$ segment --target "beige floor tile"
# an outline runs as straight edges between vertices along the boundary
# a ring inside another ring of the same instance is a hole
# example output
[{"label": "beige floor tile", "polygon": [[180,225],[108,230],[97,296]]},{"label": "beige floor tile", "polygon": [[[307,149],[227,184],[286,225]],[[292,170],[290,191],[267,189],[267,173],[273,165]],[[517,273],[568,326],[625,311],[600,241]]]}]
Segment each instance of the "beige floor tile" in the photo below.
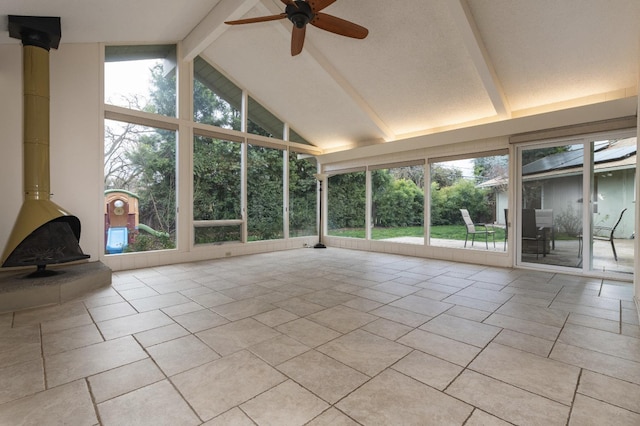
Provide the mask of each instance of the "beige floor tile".
[{"label": "beige floor tile", "polygon": [[165,294],[187,290],[201,287],[201,284],[191,280],[181,280],[164,283],[156,284],[148,283],[148,285],[160,294]]},{"label": "beige floor tile", "polygon": [[397,340],[399,343],[461,366],[465,366],[474,359],[481,350],[476,347],[422,330],[416,329]]},{"label": "beige floor tile", "polygon": [[478,409],[475,409],[470,417],[465,424],[465,426],[508,426],[512,424],[495,417]]},{"label": "beige floor tile", "polygon": [[342,333],[347,333],[363,326],[368,323],[377,319],[379,317],[369,314],[344,306],[336,306],[313,314],[306,317],[308,319]]},{"label": "beige floor tile", "polygon": [[290,312],[280,308],[279,308],[252,317],[257,320],[270,327],[275,327],[284,323],[292,321],[299,318],[298,316]]},{"label": "beige floor tile", "polygon": [[408,285],[402,284],[394,281],[390,281],[371,287],[371,289],[384,292],[403,297],[415,293],[421,289],[412,285]]},{"label": "beige floor tile", "polygon": [[413,312],[408,310],[388,305],[386,305],[372,311],[370,313],[383,318],[399,323],[412,327],[417,327],[428,321],[431,317]]},{"label": "beige floor tile", "polygon": [[394,371],[386,371],[364,385],[337,404],[338,408],[360,423],[370,425],[378,424],[395,425],[462,425],[471,412],[473,407],[439,392],[432,388]]},{"label": "beige floor tile", "polygon": [[571,313],[568,318],[567,323],[593,328],[614,333],[620,332],[621,325],[620,321],[616,321],[599,318],[591,316],[583,315],[579,314]]},{"label": "beige floor tile", "polygon": [[255,345],[248,347],[250,351],[271,365],[275,366],[280,364],[309,350],[310,348],[295,340],[285,335],[280,335],[261,342]]},{"label": "beige floor tile", "polygon": [[640,414],[633,412],[578,394],[575,399],[569,423],[570,426],[597,425],[636,426],[640,424]]},{"label": "beige floor tile", "polygon": [[33,394],[37,392],[45,389],[43,362],[40,358],[35,360],[19,363],[6,367],[0,369],[0,383],[3,383],[0,387],[0,404]]},{"label": "beige floor tile", "polygon": [[98,322],[120,317],[136,314],[137,312],[129,303],[125,302],[121,302],[119,303],[111,304],[90,308],[89,307],[89,311],[94,321]]},{"label": "beige floor tile", "polygon": [[178,323],[192,333],[196,333],[204,330],[222,325],[228,323],[229,321],[223,317],[207,309],[203,309],[196,311],[181,315],[172,317]]},{"label": "beige floor tile", "polygon": [[489,302],[499,303],[501,304],[507,302],[512,296],[512,294],[504,293],[497,291],[487,289],[483,288],[479,288],[474,285],[463,289],[456,293],[456,295],[467,297],[484,301]]},{"label": "beige floor tile", "polygon": [[28,361],[40,359],[42,357],[40,327],[36,325],[14,328],[4,328],[0,329],[0,368],[2,368]]},{"label": "beige floor tile", "polygon": [[640,415],[640,386],[635,384],[596,373],[587,370],[583,370],[577,392],[590,397],[634,412]]},{"label": "beige floor tile", "polygon": [[303,318],[298,319],[281,325],[276,328],[279,332],[283,333],[304,344],[310,347],[316,347],[340,336],[341,334],[335,331]]},{"label": "beige floor tile", "polygon": [[171,379],[180,392],[203,420],[209,420],[285,381],[286,377],[263,361],[246,351],[241,351],[177,375]]},{"label": "beige floor tile", "polygon": [[191,300],[184,296],[178,293],[167,293],[133,300],[129,301],[138,312],[146,312],[159,309],[190,302]]},{"label": "beige floor tile", "polygon": [[34,426],[59,424],[96,425],[98,421],[85,380],[78,380],[73,382],[60,386],[5,404],[0,405],[0,425],[32,425]]},{"label": "beige floor tile", "polygon": [[446,314],[451,315],[470,320],[480,322],[484,321],[490,314],[488,312],[476,309],[466,307],[462,306],[455,306],[450,309],[446,311]]},{"label": "beige floor tile", "polygon": [[62,318],[55,320],[47,321],[41,324],[41,328],[43,333],[55,332],[84,325],[92,324],[94,322],[88,312],[85,312],[79,315]]},{"label": "beige floor tile", "polygon": [[354,421],[339,411],[334,408],[330,408],[317,417],[305,426],[356,426],[359,424]]},{"label": "beige floor tile", "polygon": [[312,394],[291,380],[282,383],[251,400],[241,405],[241,409],[249,415],[256,423],[261,425],[284,426],[292,426],[303,425],[321,413],[329,407],[327,403]]},{"label": "beige floor tile", "polygon": [[271,293],[272,290],[262,286],[253,284],[251,285],[245,285],[227,289],[221,290],[219,292],[224,295],[232,299],[237,301],[241,300],[255,297]]},{"label": "beige floor tile", "polygon": [[326,401],[332,404],[336,402],[367,381],[369,377],[329,357],[314,350],[312,350],[294,358],[278,366],[279,370],[306,388]]},{"label": "beige floor tile", "polygon": [[568,324],[563,329],[558,339],[559,342],[620,357],[631,361],[640,362],[640,340],[633,337],[625,336],[618,334],[572,324]]},{"label": "beige floor tile", "polygon": [[273,310],[276,306],[259,300],[251,299],[245,299],[238,301],[229,303],[222,305],[217,305],[210,308],[213,311],[231,321],[236,321],[256,315]]},{"label": "beige floor tile", "polygon": [[82,315],[88,313],[83,303],[78,301],[63,304],[37,308],[20,311],[14,314],[13,327],[21,327],[27,325],[33,325]]},{"label": "beige floor tile", "polygon": [[188,296],[195,302],[204,307],[210,308],[211,307],[233,302],[235,301],[234,299],[216,291],[212,292],[194,296]]},{"label": "beige floor tile", "polygon": [[306,316],[326,309],[325,306],[310,302],[303,299],[299,297],[292,297],[292,298],[277,302],[273,304],[292,313],[299,316]]},{"label": "beige floor tile", "polygon": [[511,330],[503,329],[496,337],[493,342],[514,348],[544,357],[548,357],[549,354],[553,347],[554,342],[549,340],[542,339],[537,337],[517,332]]},{"label": "beige floor tile", "polygon": [[251,318],[246,319],[234,322],[200,332],[196,334],[201,340],[218,353],[224,356],[238,351],[280,335],[278,332]]},{"label": "beige floor tile", "polygon": [[491,314],[483,323],[488,324],[529,335],[548,340],[555,341],[561,330],[561,327],[551,326],[528,320],[520,319],[500,314]]},{"label": "beige floor tile", "polygon": [[134,334],[134,336],[139,343],[144,347],[151,346],[191,334],[186,329],[175,323],[174,323],[160,327]]},{"label": "beige floor tile", "polygon": [[579,368],[560,362],[505,346],[492,343],[469,365],[470,369],[523,389],[567,405],[571,405],[580,372]]},{"label": "beige floor tile", "polygon": [[353,293],[354,295],[384,304],[387,304],[399,299],[400,299],[400,296],[390,294],[385,292],[373,290],[370,288],[366,288]]},{"label": "beige floor tile", "polygon": [[103,426],[116,425],[122,425],[123,421],[131,425],[167,426],[182,425],[199,425],[201,421],[185,402],[168,381],[164,380],[104,402],[97,405]]},{"label": "beige floor tile", "polygon": [[549,357],[559,361],[623,380],[625,380],[636,384],[640,384],[640,363],[627,360],[603,353],[565,344],[558,342],[554,347]]},{"label": "beige floor tile", "polygon": [[453,306],[452,304],[442,302],[413,295],[409,295],[391,303],[390,305],[424,315],[433,317],[442,313]]},{"label": "beige floor tile", "polygon": [[96,323],[105,339],[109,340],[125,336],[160,327],[174,323],[173,320],[161,311],[156,310],[114,319]]},{"label": "beige floor tile", "polygon": [[328,289],[324,290],[318,291],[301,296],[302,299],[322,306],[326,308],[334,307],[340,304],[345,303],[357,297],[353,295],[329,289]]},{"label": "beige floor tile", "polygon": [[141,360],[97,374],[88,378],[89,384],[96,403],[100,403],[164,379],[165,375],[161,372],[154,362],[148,358]]},{"label": "beige floor tile", "polygon": [[463,368],[459,366],[419,351],[415,350],[408,355],[400,360],[392,366],[393,369],[402,373],[439,390],[443,390],[459,375]]},{"label": "beige floor tile", "polygon": [[342,303],[342,305],[364,312],[369,312],[384,305],[380,303],[372,300],[371,300],[356,296],[350,300],[346,302]]},{"label": "beige floor tile", "polygon": [[168,376],[172,376],[179,373],[201,365],[219,358],[219,355],[215,353],[212,349],[193,335],[189,335],[153,346],[147,348],[147,351],[162,370]]},{"label": "beige floor tile", "polygon": [[532,321],[543,324],[556,327],[562,327],[564,324],[568,316],[568,312],[562,311],[558,309],[554,309],[518,303],[512,302],[507,302],[498,309],[495,313],[517,318]]},{"label": "beige floor tile", "polygon": [[51,333],[43,333],[42,338],[42,349],[45,356],[51,355],[57,353],[75,349],[101,342],[103,339],[94,323],[82,326],[68,329]]},{"label": "beige floor tile", "polygon": [[156,296],[160,293],[141,283],[133,288],[121,289],[118,290],[121,296],[127,300],[132,301],[137,299],[141,299],[153,296]]},{"label": "beige floor tile", "polygon": [[552,308],[561,310],[567,312],[580,314],[614,321],[619,320],[620,314],[619,309],[618,311],[583,305],[575,303],[559,302],[555,302],[550,305],[551,309]]},{"label": "beige floor tile", "polygon": [[399,323],[382,318],[381,318],[369,323],[362,327],[362,330],[364,330],[388,339],[394,341],[411,331],[414,328]]},{"label": "beige floor tile", "polygon": [[420,329],[479,347],[485,347],[501,330],[501,328],[454,316],[445,313],[429,321],[421,326]]},{"label": "beige floor tile", "polygon": [[475,406],[497,417],[518,425],[565,425],[569,415],[569,407],[502,382],[466,369],[447,389],[446,393]]},{"label": "beige floor tile", "polygon": [[374,376],[406,355],[411,352],[411,348],[391,341],[381,337],[362,330],[357,330],[318,347],[319,351],[361,372],[370,376]]},{"label": "beige floor tile", "polygon": [[48,386],[53,387],[92,375],[146,358],[147,354],[131,336],[121,338],[104,342],[45,357],[45,370]]},{"label": "beige floor tile", "polygon": [[202,424],[202,426],[255,426],[255,423],[245,414],[238,408],[234,408]]},{"label": "beige floor tile", "polygon": [[481,310],[488,312],[493,312],[500,308],[501,304],[493,302],[484,301],[477,299],[471,298],[454,294],[444,299],[443,298],[443,302],[476,309]]},{"label": "beige floor tile", "polygon": [[187,303],[176,305],[161,309],[162,312],[173,318],[177,316],[184,315],[193,312],[203,310],[203,306],[195,302],[187,302]]}]

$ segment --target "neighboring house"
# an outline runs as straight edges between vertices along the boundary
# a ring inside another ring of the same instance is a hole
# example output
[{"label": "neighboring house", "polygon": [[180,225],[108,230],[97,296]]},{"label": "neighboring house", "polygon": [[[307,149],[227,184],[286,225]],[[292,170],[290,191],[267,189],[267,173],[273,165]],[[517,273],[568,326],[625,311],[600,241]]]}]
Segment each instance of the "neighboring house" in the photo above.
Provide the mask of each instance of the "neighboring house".
[{"label": "neighboring house", "polygon": [[[616,231],[616,238],[631,238],[634,234],[635,201],[636,137],[614,141],[603,141],[595,143],[593,156],[594,160],[594,168],[593,190],[597,197],[594,204],[594,212],[593,225],[613,226],[623,208],[628,209]],[[587,169],[582,164],[583,153],[581,148],[550,155],[522,166],[522,176],[525,208],[553,209],[555,222],[559,229],[573,220],[580,222],[583,201],[582,176]],[[497,223],[505,224],[504,211],[507,206],[506,178],[497,178],[483,183],[478,186],[495,189]]]}]

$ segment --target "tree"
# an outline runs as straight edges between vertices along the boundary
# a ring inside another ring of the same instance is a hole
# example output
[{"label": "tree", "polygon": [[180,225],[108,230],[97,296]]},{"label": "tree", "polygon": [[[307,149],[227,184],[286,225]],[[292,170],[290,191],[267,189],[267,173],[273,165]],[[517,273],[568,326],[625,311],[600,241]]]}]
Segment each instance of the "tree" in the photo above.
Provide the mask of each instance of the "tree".
[{"label": "tree", "polygon": [[431,182],[437,183],[439,187],[447,187],[452,185],[463,177],[460,169],[453,167],[448,167],[438,164],[431,164]]}]

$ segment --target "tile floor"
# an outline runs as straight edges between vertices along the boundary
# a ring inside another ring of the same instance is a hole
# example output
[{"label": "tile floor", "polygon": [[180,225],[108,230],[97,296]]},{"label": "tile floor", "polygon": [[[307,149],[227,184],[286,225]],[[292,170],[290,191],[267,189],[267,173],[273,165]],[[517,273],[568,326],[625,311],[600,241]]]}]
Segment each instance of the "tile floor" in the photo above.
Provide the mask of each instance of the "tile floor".
[{"label": "tile floor", "polygon": [[326,425],[640,425],[640,330],[630,284],[547,273],[505,269],[331,248],[324,250],[304,249],[114,273],[112,286],[64,305],[0,314],[0,425]]}]

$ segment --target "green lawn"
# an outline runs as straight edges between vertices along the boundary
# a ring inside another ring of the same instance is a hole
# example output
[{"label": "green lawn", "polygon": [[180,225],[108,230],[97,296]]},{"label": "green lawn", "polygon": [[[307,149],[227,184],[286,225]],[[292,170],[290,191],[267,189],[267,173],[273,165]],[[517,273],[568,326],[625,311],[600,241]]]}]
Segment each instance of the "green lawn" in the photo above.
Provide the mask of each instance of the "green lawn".
[{"label": "green lawn", "polygon": [[[422,237],[424,234],[424,227],[413,227],[381,228],[377,227],[372,230],[372,239],[376,240],[400,237]],[[455,240],[465,240],[466,233],[466,229],[464,225],[446,225],[442,226],[431,226],[431,238]],[[365,238],[365,228],[350,228],[348,229],[337,229],[329,230],[329,235],[334,236],[356,238]],[[500,228],[495,228],[495,237],[498,241],[504,238],[504,229]]]}]

